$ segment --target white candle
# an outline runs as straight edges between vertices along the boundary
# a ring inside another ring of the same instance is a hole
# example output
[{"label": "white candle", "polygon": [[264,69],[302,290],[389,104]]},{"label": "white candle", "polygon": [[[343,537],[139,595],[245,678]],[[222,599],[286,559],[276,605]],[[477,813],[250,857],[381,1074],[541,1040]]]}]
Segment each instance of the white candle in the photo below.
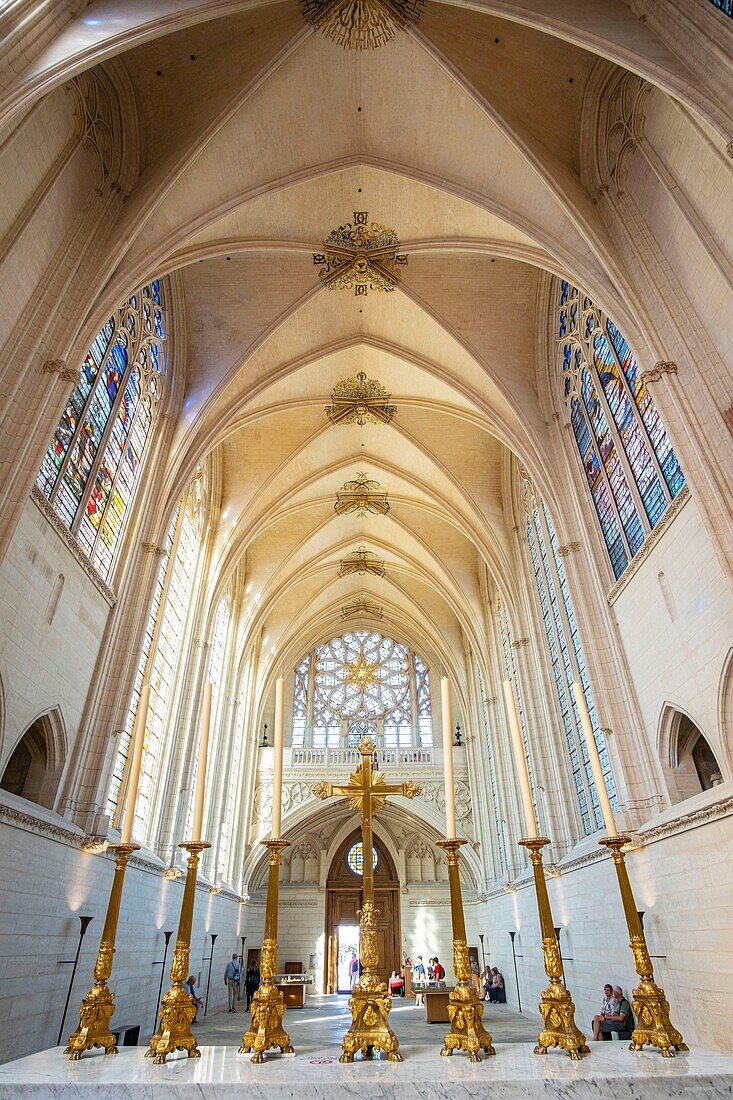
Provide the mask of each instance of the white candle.
[{"label": "white candle", "polygon": [[522,734],[516,701],[510,681],[506,680],[503,684],[503,690],[508,719],[515,765],[515,773],[519,783],[527,838],[539,836],[531,791],[524,741]]},{"label": "white candle", "polygon": [[141,690],[136,715],[131,748],[131,754],[124,813],[121,830],[120,844],[130,844],[132,836],[139,782],[150,695],[150,684],[144,684]]},{"label": "white candle", "polygon": [[456,837],[455,788],[452,749],[452,723],[450,681],[445,677],[441,677],[442,722],[445,796],[446,836],[449,840]]},{"label": "white candle", "polygon": [[275,688],[274,750],[273,773],[272,828],[272,838],[279,839],[281,830],[282,792],[283,758],[284,728],[284,678],[277,678]]},{"label": "white candle", "polygon": [[601,811],[607,834],[612,837],[617,835],[617,831],[613,812],[608,794],[589,714],[581,684],[574,682],[572,687],[585,740],[590,764],[598,796]]},{"label": "white candle", "polygon": [[203,821],[207,763],[210,728],[212,697],[212,683],[207,681],[204,686],[202,706],[201,732],[198,750],[198,763],[192,835],[192,841],[201,841]]}]

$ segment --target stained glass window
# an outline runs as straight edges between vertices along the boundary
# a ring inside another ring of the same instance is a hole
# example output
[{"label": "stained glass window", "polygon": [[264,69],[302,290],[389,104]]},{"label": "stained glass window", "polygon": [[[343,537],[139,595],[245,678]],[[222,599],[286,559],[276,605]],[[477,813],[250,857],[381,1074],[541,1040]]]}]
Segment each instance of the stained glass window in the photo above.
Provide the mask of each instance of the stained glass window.
[{"label": "stained glass window", "polygon": [[161,284],[157,279],[136,293],[111,317],[94,340],[81,367],[79,380],[68,400],[36,479],[38,486],[104,579],[109,577],[146,454],[166,372],[164,312]]},{"label": "stained glass window", "polygon": [[307,709],[308,681],[311,657],[309,653],[301,662],[295,673],[295,681],[293,705],[292,747],[303,747],[305,743],[305,738],[307,723]]},{"label": "stained glass window", "polygon": [[579,681],[583,690],[608,792],[613,805],[617,808],[616,793],[604,736],[598,725],[598,718],[590,687],[586,665],[562,559],[559,555],[555,530],[550,514],[545,505],[530,497],[528,501],[526,534],[539,605],[547,642],[560,713],[583,830],[586,835],[602,825],[599,803],[583,733],[571,684]]},{"label": "stained glass window", "polygon": [[521,729],[524,742],[531,787],[534,801],[537,807],[537,801],[532,762],[530,757],[523,696],[517,664],[515,650],[512,644],[512,636],[508,613],[503,600],[499,598],[497,602],[497,615],[499,626],[499,631],[504,661],[506,678],[511,682],[518,708]]},{"label": "stained glass window", "polygon": [[732,18],[733,18],[733,0],[711,0],[712,4],[725,14]]},{"label": "stained glass window", "polygon": [[[363,876],[363,865],[364,859],[363,846],[360,840],[350,849],[347,855],[347,864],[354,874],[359,876]],[[375,870],[377,866],[378,856],[376,848],[372,848],[372,869]]]},{"label": "stained glass window", "polygon": [[484,687],[484,683],[480,668],[476,664],[476,669],[484,728],[484,734],[487,751],[487,757],[490,787],[493,807],[497,850],[499,858],[499,869],[502,873],[507,870],[505,857],[504,840],[497,788],[492,737],[489,726],[488,704]]},{"label": "stained glass window", "polygon": [[564,398],[570,410],[570,421],[583,468],[608,552],[615,578],[619,578],[684,485],[684,476],[654,403],[640,377],[637,360],[619,329],[582,291],[565,280],[556,281],[558,363]]},{"label": "stained glass window", "polygon": [[381,747],[392,749],[431,748],[433,743],[429,670],[420,657],[401,644],[378,633],[364,630],[347,633],[322,645],[302,659],[295,672],[292,734],[294,747],[301,747],[309,742],[312,748],[355,747],[363,736],[373,737]]},{"label": "stained glass window", "polygon": [[165,553],[162,559],[137,674],[136,686],[118,752],[109,799],[109,812],[114,811],[119,796],[120,780],[126,757],[141,685],[145,680],[150,683],[151,693],[137,802],[134,835],[147,843],[152,843],[155,830],[153,799],[161,788],[162,748],[168,731],[175,702],[175,690],[192,601],[200,543],[200,526],[188,507],[180,506],[169,530]]}]

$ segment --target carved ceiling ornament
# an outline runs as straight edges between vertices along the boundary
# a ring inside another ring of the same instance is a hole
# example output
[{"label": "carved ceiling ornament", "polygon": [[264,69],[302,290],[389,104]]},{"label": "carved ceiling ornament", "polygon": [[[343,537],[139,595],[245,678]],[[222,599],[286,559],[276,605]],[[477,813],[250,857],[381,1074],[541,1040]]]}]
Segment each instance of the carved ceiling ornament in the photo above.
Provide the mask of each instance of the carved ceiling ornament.
[{"label": "carved ceiling ornament", "polygon": [[365,597],[359,597],[350,604],[343,606],[341,610],[341,618],[345,619],[356,616],[370,616],[382,620],[384,608],[370,601]]},{"label": "carved ceiling ornament", "polygon": [[361,50],[376,49],[392,39],[397,32],[402,31],[419,20],[424,6],[424,0],[300,0],[303,17],[327,37],[344,48]]},{"label": "carved ceiling ornament", "polygon": [[369,551],[363,545],[340,561],[339,577],[347,576],[352,574],[365,575],[369,573],[376,576],[383,577],[386,571],[384,561],[373,552]]},{"label": "carved ceiling ornament", "polygon": [[386,492],[382,490],[379,482],[368,478],[366,473],[360,472],[355,480],[347,481],[337,493],[337,497],[334,508],[338,515],[344,515],[355,513],[360,516],[364,516],[368,514],[383,515],[388,514],[390,507]]},{"label": "carved ceiling ornament", "polygon": [[355,211],[353,217],[353,222],[342,225],[331,231],[324,243],[324,253],[313,253],[313,261],[320,269],[321,281],[330,289],[354,289],[355,295],[366,295],[368,290],[390,292],[395,289],[398,279],[394,269],[398,265],[407,265],[407,255],[398,253],[399,241],[396,232],[376,222],[369,222],[367,211]]},{"label": "carved ceiling ornament", "polygon": [[343,379],[335,386],[331,396],[332,404],[324,409],[333,424],[355,424],[362,426],[369,424],[389,424],[396,411],[396,407],[389,404],[391,396],[378,380],[369,379],[364,372],[359,372],[356,377]]}]

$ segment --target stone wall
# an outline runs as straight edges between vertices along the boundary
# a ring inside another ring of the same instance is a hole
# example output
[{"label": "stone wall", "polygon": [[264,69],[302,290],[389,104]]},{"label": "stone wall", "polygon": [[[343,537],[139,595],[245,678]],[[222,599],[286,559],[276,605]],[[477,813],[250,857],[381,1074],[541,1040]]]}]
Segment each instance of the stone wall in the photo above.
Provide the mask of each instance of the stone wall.
[{"label": "stone wall", "polygon": [[67,757],[76,736],[110,610],[109,601],[33,501],[27,502],[0,571],[0,606],[3,610],[3,627],[0,637],[0,674],[4,688],[5,713],[0,758],[0,772],[18,740],[35,718],[56,707],[65,731]]},{"label": "stone wall", "polygon": [[[671,825],[682,807],[658,816],[645,827],[647,843],[628,854],[627,863],[638,909],[645,912],[644,925],[657,979],[669,998],[672,1018],[689,1043],[727,1052],[733,1051],[730,1028],[730,989],[733,972],[733,946],[730,935],[730,909],[733,898],[733,861],[730,854],[733,835],[733,782],[685,802],[686,821]],[[584,865],[584,857],[594,859],[598,850],[596,838],[589,838],[581,852],[577,850],[561,877],[547,878],[555,925],[561,927],[560,939],[567,983],[576,1005],[576,1021],[586,1033],[591,1017],[598,1011],[604,982],[619,983],[629,993],[636,983],[616,877],[608,857]],[[518,1005],[509,931],[516,930],[517,967],[523,1009],[535,1010],[541,990],[546,985],[534,891],[528,882],[514,891],[500,893],[485,903],[484,916],[492,965],[498,965],[506,980],[508,1002]]]},{"label": "stone wall", "polygon": [[[64,1031],[65,1039],[78,1024],[78,1005],[92,983],[92,973],[104,920],[114,866],[112,856],[88,854],[80,850],[81,834],[56,815],[3,792],[0,807],[0,955],[0,1062],[53,1046],[57,1038],[72,968],[58,961],[73,959],[78,945],[79,915],[94,916],[85,937]],[[153,857],[147,854],[148,867],[130,865],[127,871],[112,979],[108,982],[115,995],[117,1023],[141,1023],[141,1043],[151,1035],[163,957],[165,929],[174,931],[166,969],[170,968],[184,880],[165,880]],[[216,1010],[225,1005],[224,966],[230,953],[239,949],[240,904],[225,895],[212,895],[204,885],[197,891],[190,968],[205,992],[211,931],[217,934],[213,964],[209,1008]],[[163,993],[171,983],[164,977]]]}]

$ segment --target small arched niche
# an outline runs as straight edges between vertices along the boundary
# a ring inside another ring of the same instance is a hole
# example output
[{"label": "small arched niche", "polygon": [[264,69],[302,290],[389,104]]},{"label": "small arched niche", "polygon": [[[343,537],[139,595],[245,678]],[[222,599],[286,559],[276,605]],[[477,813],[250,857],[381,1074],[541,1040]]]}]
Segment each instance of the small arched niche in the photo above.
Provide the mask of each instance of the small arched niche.
[{"label": "small arched niche", "polygon": [[60,717],[57,712],[50,712],[34,720],[20,739],[10,756],[0,781],[0,788],[49,809],[53,809],[63,765],[63,731]]},{"label": "small arched niche", "polygon": [[662,727],[662,746],[670,798],[673,805],[711,788],[723,781],[722,770],[709,743],[699,728],[688,715],[670,706],[664,713]]}]

